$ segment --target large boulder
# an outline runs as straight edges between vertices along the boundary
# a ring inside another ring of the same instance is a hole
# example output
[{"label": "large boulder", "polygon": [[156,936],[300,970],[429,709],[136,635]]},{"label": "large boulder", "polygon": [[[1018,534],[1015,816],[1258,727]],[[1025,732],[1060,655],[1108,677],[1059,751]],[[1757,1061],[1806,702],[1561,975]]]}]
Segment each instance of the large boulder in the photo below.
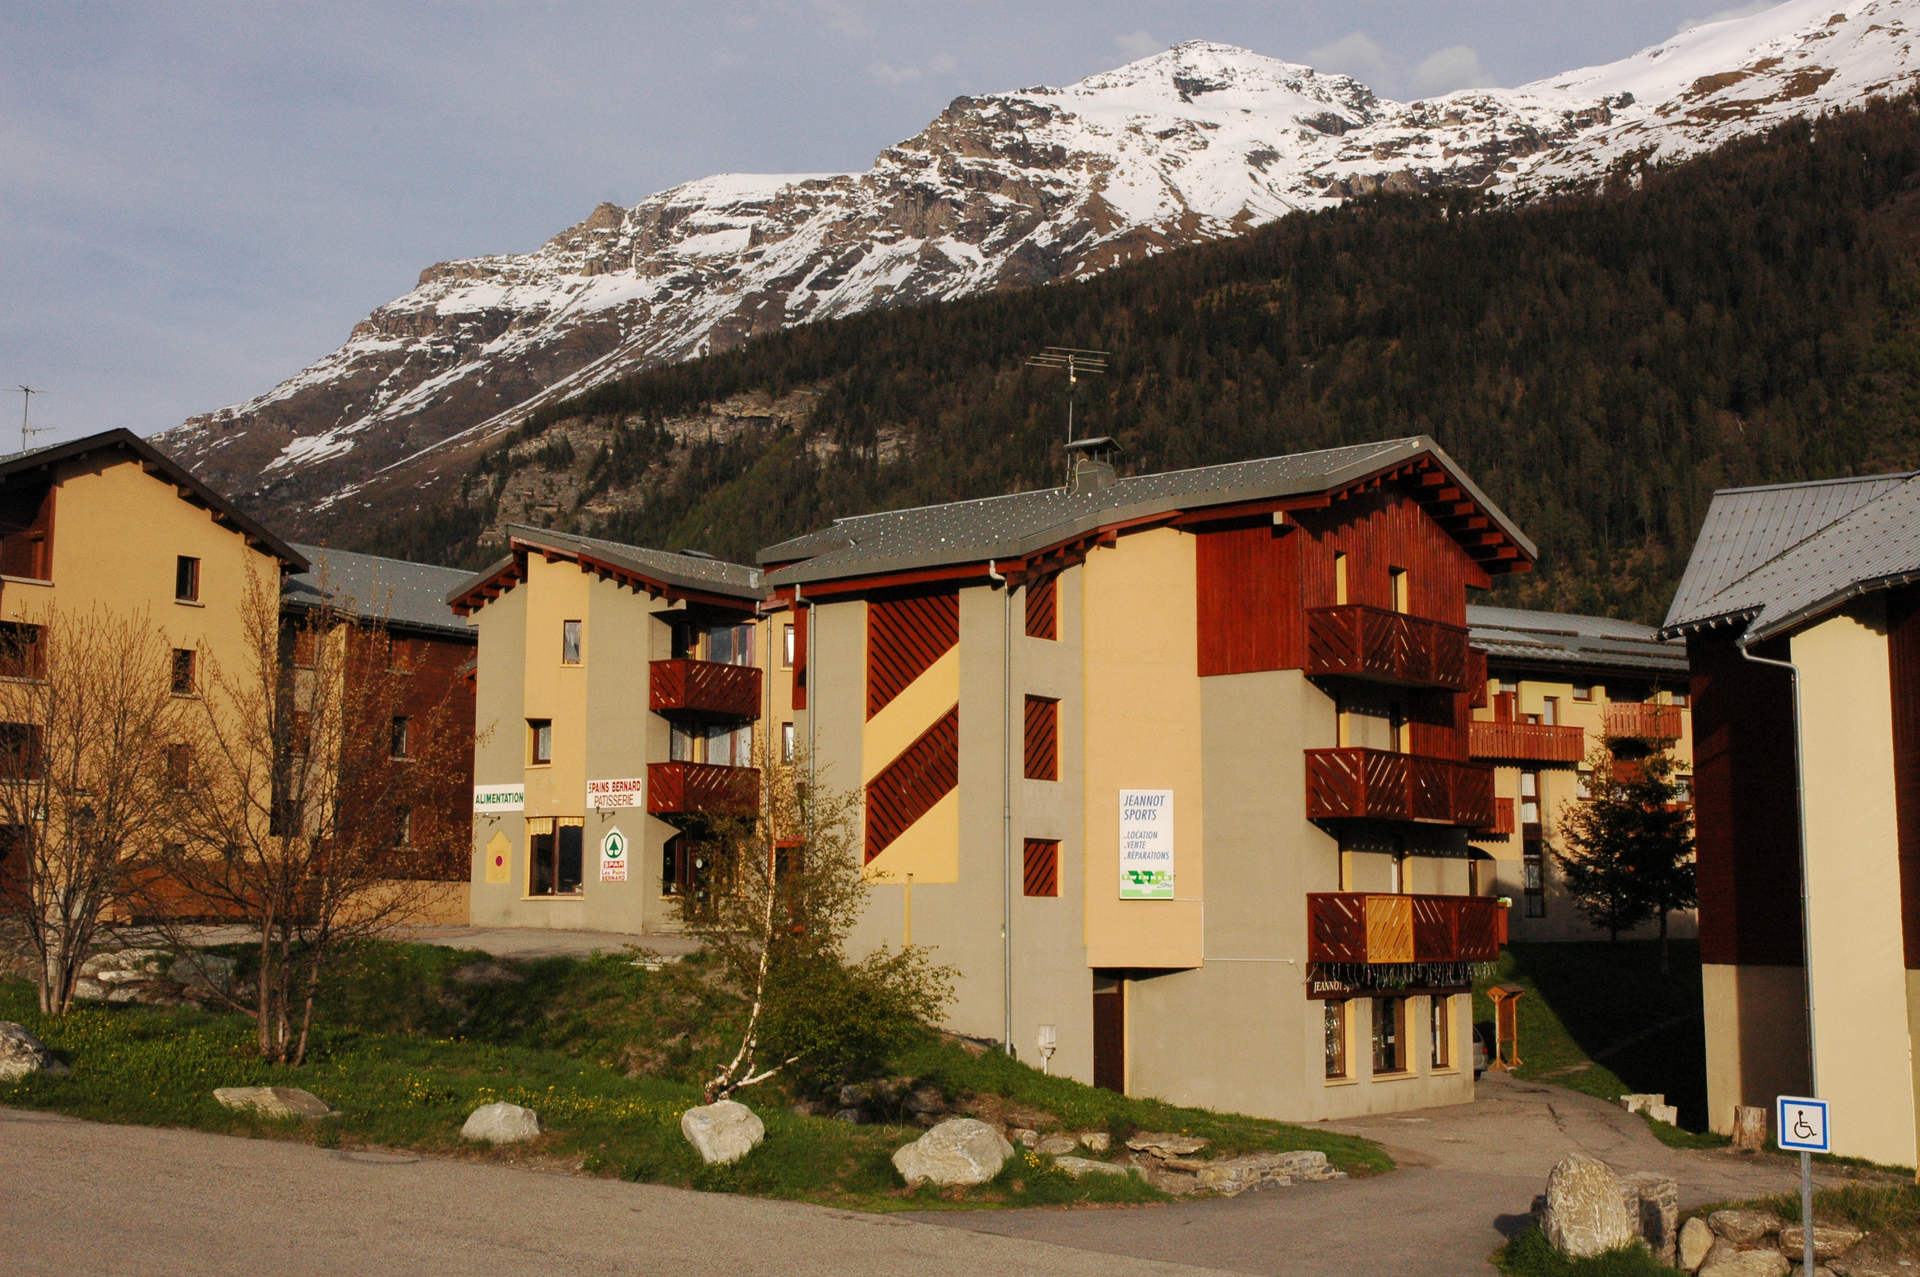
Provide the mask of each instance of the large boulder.
[{"label": "large boulder", "polygon": [[1055,1159],[1054,1166],[1077,1179],[1089,1174],[1125,1176],[1131,1172],[1129,1167],[1109,1162],[1095,1160],[1077,1156],[1062,1156]]},{"label": "large boulder", "polygon": [[1040,1135],[1031,1146],[1037,1152],[1044,1155],[1057,1157],[1076,1153],[1080,1146],[1078,1140],[1073,1136],[1057,1132]]},{"label": "large boulder", "polygon": [[1788,1277],[1794,1266],[1776,1249],[1740,1249],[1721,1239],[1708,1254],[1696,1277]]},{"label": "large boulder", "polygon": [[1189,1156],[1207,1147],[1210,1141],[1206,1138],[1172,1133],[1140,1132],[1130,1137],[1126,1142],[1128,1149],[1159,1157],[1184,1157]]},{"label": "large boulder", "polygon": [[45,1073],[51,1076],[64,1076],[70,1071],[67,1065],[57,1059],[39,1039],[22,1025],[12,1022],[0,1021],[0,1083],[15,1082],[37,1073]]},{"label": "large boulder", "polygon": [[915,1141],[897,1150],[891,1160],[910,1188],[928,1182],[941,1186],[982,1184],[993,1178],[1012,1155],[1014,1150],[997,1128],[973,1118],[953,1118],[939,1123]]},{"label": "large boulder", "polygon": [[1592,1257],[1639,1239],[1638,1223],[1627,1216],[1620,1179],[1603,1161],[1572,1152],[1550,1171],[1541,1226],[1549,1241],[1563,1252],[1576,1257]]},{"label": "large boulder", "polygon": [[765,1138],[765,1126],[761,1119],[744,1105],[732,1100],[722,1100],[712,1104],[688,1109],[681,1117],[682,1133],[708,1165],[731,1163],[744,1157]]},{"label": "large boulder", "polygon": [[1323,1152],[1308,1150],[1254,1153],[1196,1164],[1194,1172],[1197,1187],[1226,1196],[1236,1196],[1250,1189],[1268,1185],[1289,1185],[1300,1182],[1344,1178],[1344,1173],[1330,1166]]},{"label": "large boulder", "polygon": [[534,1110],[506,1102],[494,1102],[482,1106],[471,1113],[464,1123],[460,1133],[463,1138],[497,1145],[520,1142],[536,1138],[544,1131],[541,1120]]},{"label": "large boulder", "polygon": [[237,966],[236,960],[216,954],[194,951],[181,954],[166,968],[166,978],[178,986],[183,995],[201,1001],[209,1001],[230,993],[233,988]]},{"label": "large boulder", "polygon": [[1693,1272],[1701,1266],[1716,1240],[1712,1231],[1703,1219],[1697,1217],[1687,1220],[1680,1232],[1677,1250],[1677,1266],[1688,1272]]},{"label": "large boulder", "polygon": [[[1822,1262],[1837,1258],[1849,1251],[1863,1239],[1865,1234],[1858,1230],[1842,1226],[1816,1224],[1813,1230],[1816,1262]],[[1782,1226],[1778,1237],[1782,1251],[1796,1261],[1804,1255],[1804,1233],[1800,1225]]]},{"label": "large boulder", "polygon": [[1713,1212],[1708,1219],[1709,1226],[1716,1235],[1738,1246],[1754,1246],[1779,1231],[1782,1222],[1778,1216],[1769,1211],[1733,1208]]},{"label": "large boulder", "polygon": [[277,1086],[217,1087],[213,1097],[226,1108],[237,1111],[249,1111],[265,1117],[307,1120],[335,1116],[338,1111],[324,1101],[301,1088]]}]

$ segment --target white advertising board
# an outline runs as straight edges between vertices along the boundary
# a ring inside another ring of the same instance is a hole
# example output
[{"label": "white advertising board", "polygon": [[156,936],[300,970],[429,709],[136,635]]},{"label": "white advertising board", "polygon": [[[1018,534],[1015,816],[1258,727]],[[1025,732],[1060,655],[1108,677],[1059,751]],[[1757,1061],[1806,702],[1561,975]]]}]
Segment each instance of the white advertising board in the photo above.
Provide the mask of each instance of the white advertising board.
[{"label": "white advertising board", "polygon": [[587,804],[590,810],[612,810],[644,807],[644,776],[631,778],[592,780],[587,781]]},{"label": "white advertising board", "polygon": [[624,882],[627,878],[628,845],[625,835],[615,826],[602,839],[600,850],[600,882]]},{"label": "white advertising board", "polygon": [[1126,789],[1119,791],[1119,894],[1121,899],[1174,899],[1174,795],[1171,789]]},{"label": "white advertising board", "polygon": [[508,784],[504,785],[475,785],[473,792],[473,809],[475,814],[488,814],[523,811],[525,806],[525,784]]}]

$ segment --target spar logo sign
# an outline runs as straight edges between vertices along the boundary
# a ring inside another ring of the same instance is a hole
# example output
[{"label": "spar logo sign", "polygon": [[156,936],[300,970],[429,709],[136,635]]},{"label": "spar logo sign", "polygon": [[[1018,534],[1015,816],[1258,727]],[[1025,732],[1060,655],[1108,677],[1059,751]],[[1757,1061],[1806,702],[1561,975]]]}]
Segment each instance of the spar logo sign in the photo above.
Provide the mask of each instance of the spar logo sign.
[{"label": "spar logo sign", "polygon": [[600,850],[600,882],[625,882],[627,875],[628,843],[625,835],[616,827],[609,830],[602,840]]}]

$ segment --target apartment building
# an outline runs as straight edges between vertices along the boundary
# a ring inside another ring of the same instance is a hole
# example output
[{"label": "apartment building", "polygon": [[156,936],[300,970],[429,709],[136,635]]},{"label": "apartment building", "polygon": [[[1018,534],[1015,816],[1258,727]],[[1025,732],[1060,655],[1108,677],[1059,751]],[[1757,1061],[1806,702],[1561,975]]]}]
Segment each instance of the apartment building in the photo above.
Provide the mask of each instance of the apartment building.
[{"label": "apartment building", "polygon": [[690,552],[668,552],[513,525],[508,554],[453,590],[447,600],[479,633],[475,723],[482,737],[475,754],[471,912],[475,924],[651,933],[679,927],[682,896],[706,889],[703,833],[715,816],[753,812],[760,798],[758,754],[771,724],[775,748],[792,747],[789,684],[764,675],[788,660],[786,623],[761,616],[761,572]]},{"label": "apartment building", "polygon": [[[1475,890],[1512,900],[1507,916],[1510,939],[1525,941],[1581,941],[1605,938],[1566,895],[1555,853],[1564,849],[1557,828],[1564,809],[1584,798],[1595,749],[1605,748],[1626,761],[1659,749],[1669,750],[1683,783],[1691,777],[1692,741],[1686,646],[1638,623],[1582,615],[1471,605],[1466,614],[1472,645],[1485,659],[1485,678],[1469,730],[1469,757],[1494,764],[1495,824],[1470,836],[1485,860],[1476,862]],[[1669,935],[1695,935],[1696,913],[1690,910],[1669,915]],[[1657,935],[1657,920],[1624,935],[1639,937]]]},{"label": "apartment building", "polygon": [[951,1028],[1012,1043],[1021,1057],[1117,1090],[1300,1120],[1463,1101],[1472,1097],[1470,969],[1497,956],[1494,901],[1472,893],[1468,831],[1493,823],[1493,768],[1469,759],[1469,700],[1481,673],[1469,657],[1466,592],[1531,565],[1535,548],[1435,443],[1420,437],[1186,471],[1116,478],[1109,440],[1079,442],[1067,487],[849,519],[761,552],[769,589],[793,614],[802,641],[786,684],[820,784],[865,791],[864,859],[872,894],[856,943],[930,945],[961,973]]},{"label": "apartment building", "polygon": [[1834,1152],[1902,1165],[1920,1164],[1915,1040],[1920,1015],[1920,473],[1716,492],[1662,632],[1686,638],[1692,678],[1701,946],[1710,1120],[1716,1130],[1729,1130],[1736,1104],[1770,1106],[1777,1094],[1816,1095],[1829,1099]]}]

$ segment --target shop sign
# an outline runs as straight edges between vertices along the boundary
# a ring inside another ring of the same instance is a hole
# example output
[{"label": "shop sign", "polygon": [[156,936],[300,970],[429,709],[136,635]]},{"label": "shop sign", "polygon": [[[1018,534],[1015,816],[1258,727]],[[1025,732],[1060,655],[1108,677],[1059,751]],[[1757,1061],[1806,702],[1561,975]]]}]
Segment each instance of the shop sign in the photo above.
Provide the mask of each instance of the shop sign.
[{"label": "shop sign", "polygon": [[612,810],[644,807],[644,777],[631,778],[592,780],[587,781],[587,806],[593,810]]},{"label": "shop sign", "polygon": [[609,830],[602,840],[600,850],[600,882],[624,882],[627,877],[628,844],[625,835],[616,827]]},{"label": "shop sign", "polygon": [[1119,895],[1121,899],[1174,899],[1174,823],[1172,790],[1127,789],[1119,791]]},{"label": "shop sign", "polygon": [[473,809],[475,814],[488,814],[523,811],[525,807],[525,784],[507,784],[503,785],[475,785],[473,792]]}]

